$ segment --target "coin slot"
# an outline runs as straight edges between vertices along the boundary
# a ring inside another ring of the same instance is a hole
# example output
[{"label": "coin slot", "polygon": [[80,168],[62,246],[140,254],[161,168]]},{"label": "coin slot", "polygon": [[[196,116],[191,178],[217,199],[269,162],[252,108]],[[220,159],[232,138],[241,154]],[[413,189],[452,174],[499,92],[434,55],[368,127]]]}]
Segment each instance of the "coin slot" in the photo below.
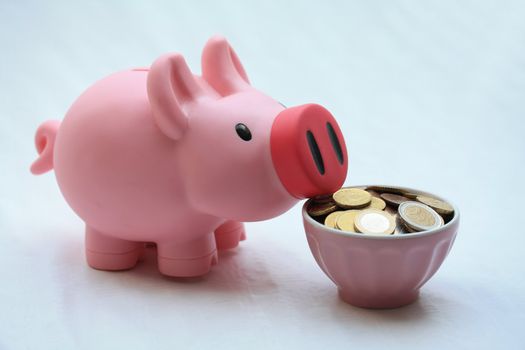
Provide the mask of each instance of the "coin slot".
[{"label": "coin slot", "polygon": [[324,175],[325,171],[324,162],[317,143],[315,138],[313,134],[309,129],[306,133],[306,136],[310,151],[313,159],[318,170],[321,175]]},{"label": "coin slot", "polygon": [[342,149],[340,143],[333,127],[328,121],[326,125],[328,133],[332,146],[341,165],[345,162],[344,161]]}]

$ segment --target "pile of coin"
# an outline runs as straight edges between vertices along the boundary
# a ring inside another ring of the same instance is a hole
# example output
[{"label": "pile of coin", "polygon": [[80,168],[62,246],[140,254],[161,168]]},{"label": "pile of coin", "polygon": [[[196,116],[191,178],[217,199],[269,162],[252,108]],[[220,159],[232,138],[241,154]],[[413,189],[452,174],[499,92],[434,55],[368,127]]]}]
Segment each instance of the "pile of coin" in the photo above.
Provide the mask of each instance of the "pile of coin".
[{"label": "pile of coin", "polygon": [[330,195],[319,196],[312,198],[307,208],[308,214],[321,223],[331,228],[349,232],[376,235],[404,234],[431,230],[442,226],[453,218],[454,210],[450,204],[438,199],[393,187],[379,186],[370,186],[365,188],[357,187],[345,187]]}]

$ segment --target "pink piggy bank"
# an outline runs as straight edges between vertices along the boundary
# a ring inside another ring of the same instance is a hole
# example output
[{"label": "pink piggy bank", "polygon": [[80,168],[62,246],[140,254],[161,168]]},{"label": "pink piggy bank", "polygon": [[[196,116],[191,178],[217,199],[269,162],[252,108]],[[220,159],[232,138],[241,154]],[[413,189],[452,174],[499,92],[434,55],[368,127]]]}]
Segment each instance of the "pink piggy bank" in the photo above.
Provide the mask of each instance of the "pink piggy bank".
[{"label": "pink piggy bank", "polygon": [[206,44],[202,54],[202,76],[193,76],[182,55],[175,53],[163,55],[148,68],[131,69],[113,74],[97,82],[81,95],[70,108],[62,122],[46,121],[37,129],[35,141],[39,157],[31,166],[32,173],[41,174],[54,168],[59,187],[67,202],[86,224],[85,247],[88,264],[95,269],[108,270],[130,269],[135,266],[143,251],[145,242],[154,242],[157,247],[158,268],[162,274],[170,276],[196,276],[206,274],[218,260],[217,249],[233,248],[246,237],[243,222],[269,219],[285,212],[301,199],[337,190],[345,181],[347,169],[347,151],[339,126],[327,110],[315,103],[288,108],[252,87],[239,58],[223,37],[213,37]]}]

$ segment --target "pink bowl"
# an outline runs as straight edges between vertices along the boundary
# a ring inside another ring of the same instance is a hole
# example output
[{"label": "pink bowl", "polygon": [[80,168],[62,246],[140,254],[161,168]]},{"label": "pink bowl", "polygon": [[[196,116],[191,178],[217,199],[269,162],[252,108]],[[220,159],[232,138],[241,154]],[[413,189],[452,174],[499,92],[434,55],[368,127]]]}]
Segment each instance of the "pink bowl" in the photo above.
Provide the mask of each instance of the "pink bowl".
[{"label": "pink bowl", "polygon": [[[385,236],[374,236],[340,231],[326,227],[313,219],[305,212],[309,201],[303,205],[302,213],[304,225],[309,246],[317,263],[324,272],[337,286],[341,299],[355,306],[367,308],[394,308],[409,304],[416,300],[419,294],[419,290],[436,272],[448,254],[455,239],[459,223],[459,211],[450,201],[445,200],[453,206],[455,211],[454,216],[447,224],[437,229],[416,233]],[[444,200],[442,197],[408,188],[398,187],[409,192],[428,195]]]}]

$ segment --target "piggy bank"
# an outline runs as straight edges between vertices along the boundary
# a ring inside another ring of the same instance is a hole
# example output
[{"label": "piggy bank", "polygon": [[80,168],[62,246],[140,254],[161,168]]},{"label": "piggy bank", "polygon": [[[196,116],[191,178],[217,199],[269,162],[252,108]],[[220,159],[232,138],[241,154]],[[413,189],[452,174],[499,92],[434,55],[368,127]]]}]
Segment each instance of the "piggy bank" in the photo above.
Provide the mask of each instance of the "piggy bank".
[{"label": "piggy bank", "polygon": [[347,151],[339,126],[329,111],[317,104],[307,104],[286,108],[276,100],[253,88],[238,56],[224,38],[215,35],[206,44],[202,53],[202,76],[192,74],[181,54],[171,53],[161,56],[148,68],[137,68],[114,73],[91,86],[73,103],[62,121],[45,121],[36,131],[35,142],[39,157],[31,166],[32,173],[40,174],[53,169],[61,192],[70,206],[85,223],[85,249],[87,262],[92,268],[103,270],[122,270],[134,267],[142,254],[146,243],[156,243],[158,269],[163,275],[186,277],[206,274],[218,260],[217,250],[236,247],[246,236],[243,222],[265,220],[282,214],[303,198],[334,192],[344,183],[347,170]]}]

